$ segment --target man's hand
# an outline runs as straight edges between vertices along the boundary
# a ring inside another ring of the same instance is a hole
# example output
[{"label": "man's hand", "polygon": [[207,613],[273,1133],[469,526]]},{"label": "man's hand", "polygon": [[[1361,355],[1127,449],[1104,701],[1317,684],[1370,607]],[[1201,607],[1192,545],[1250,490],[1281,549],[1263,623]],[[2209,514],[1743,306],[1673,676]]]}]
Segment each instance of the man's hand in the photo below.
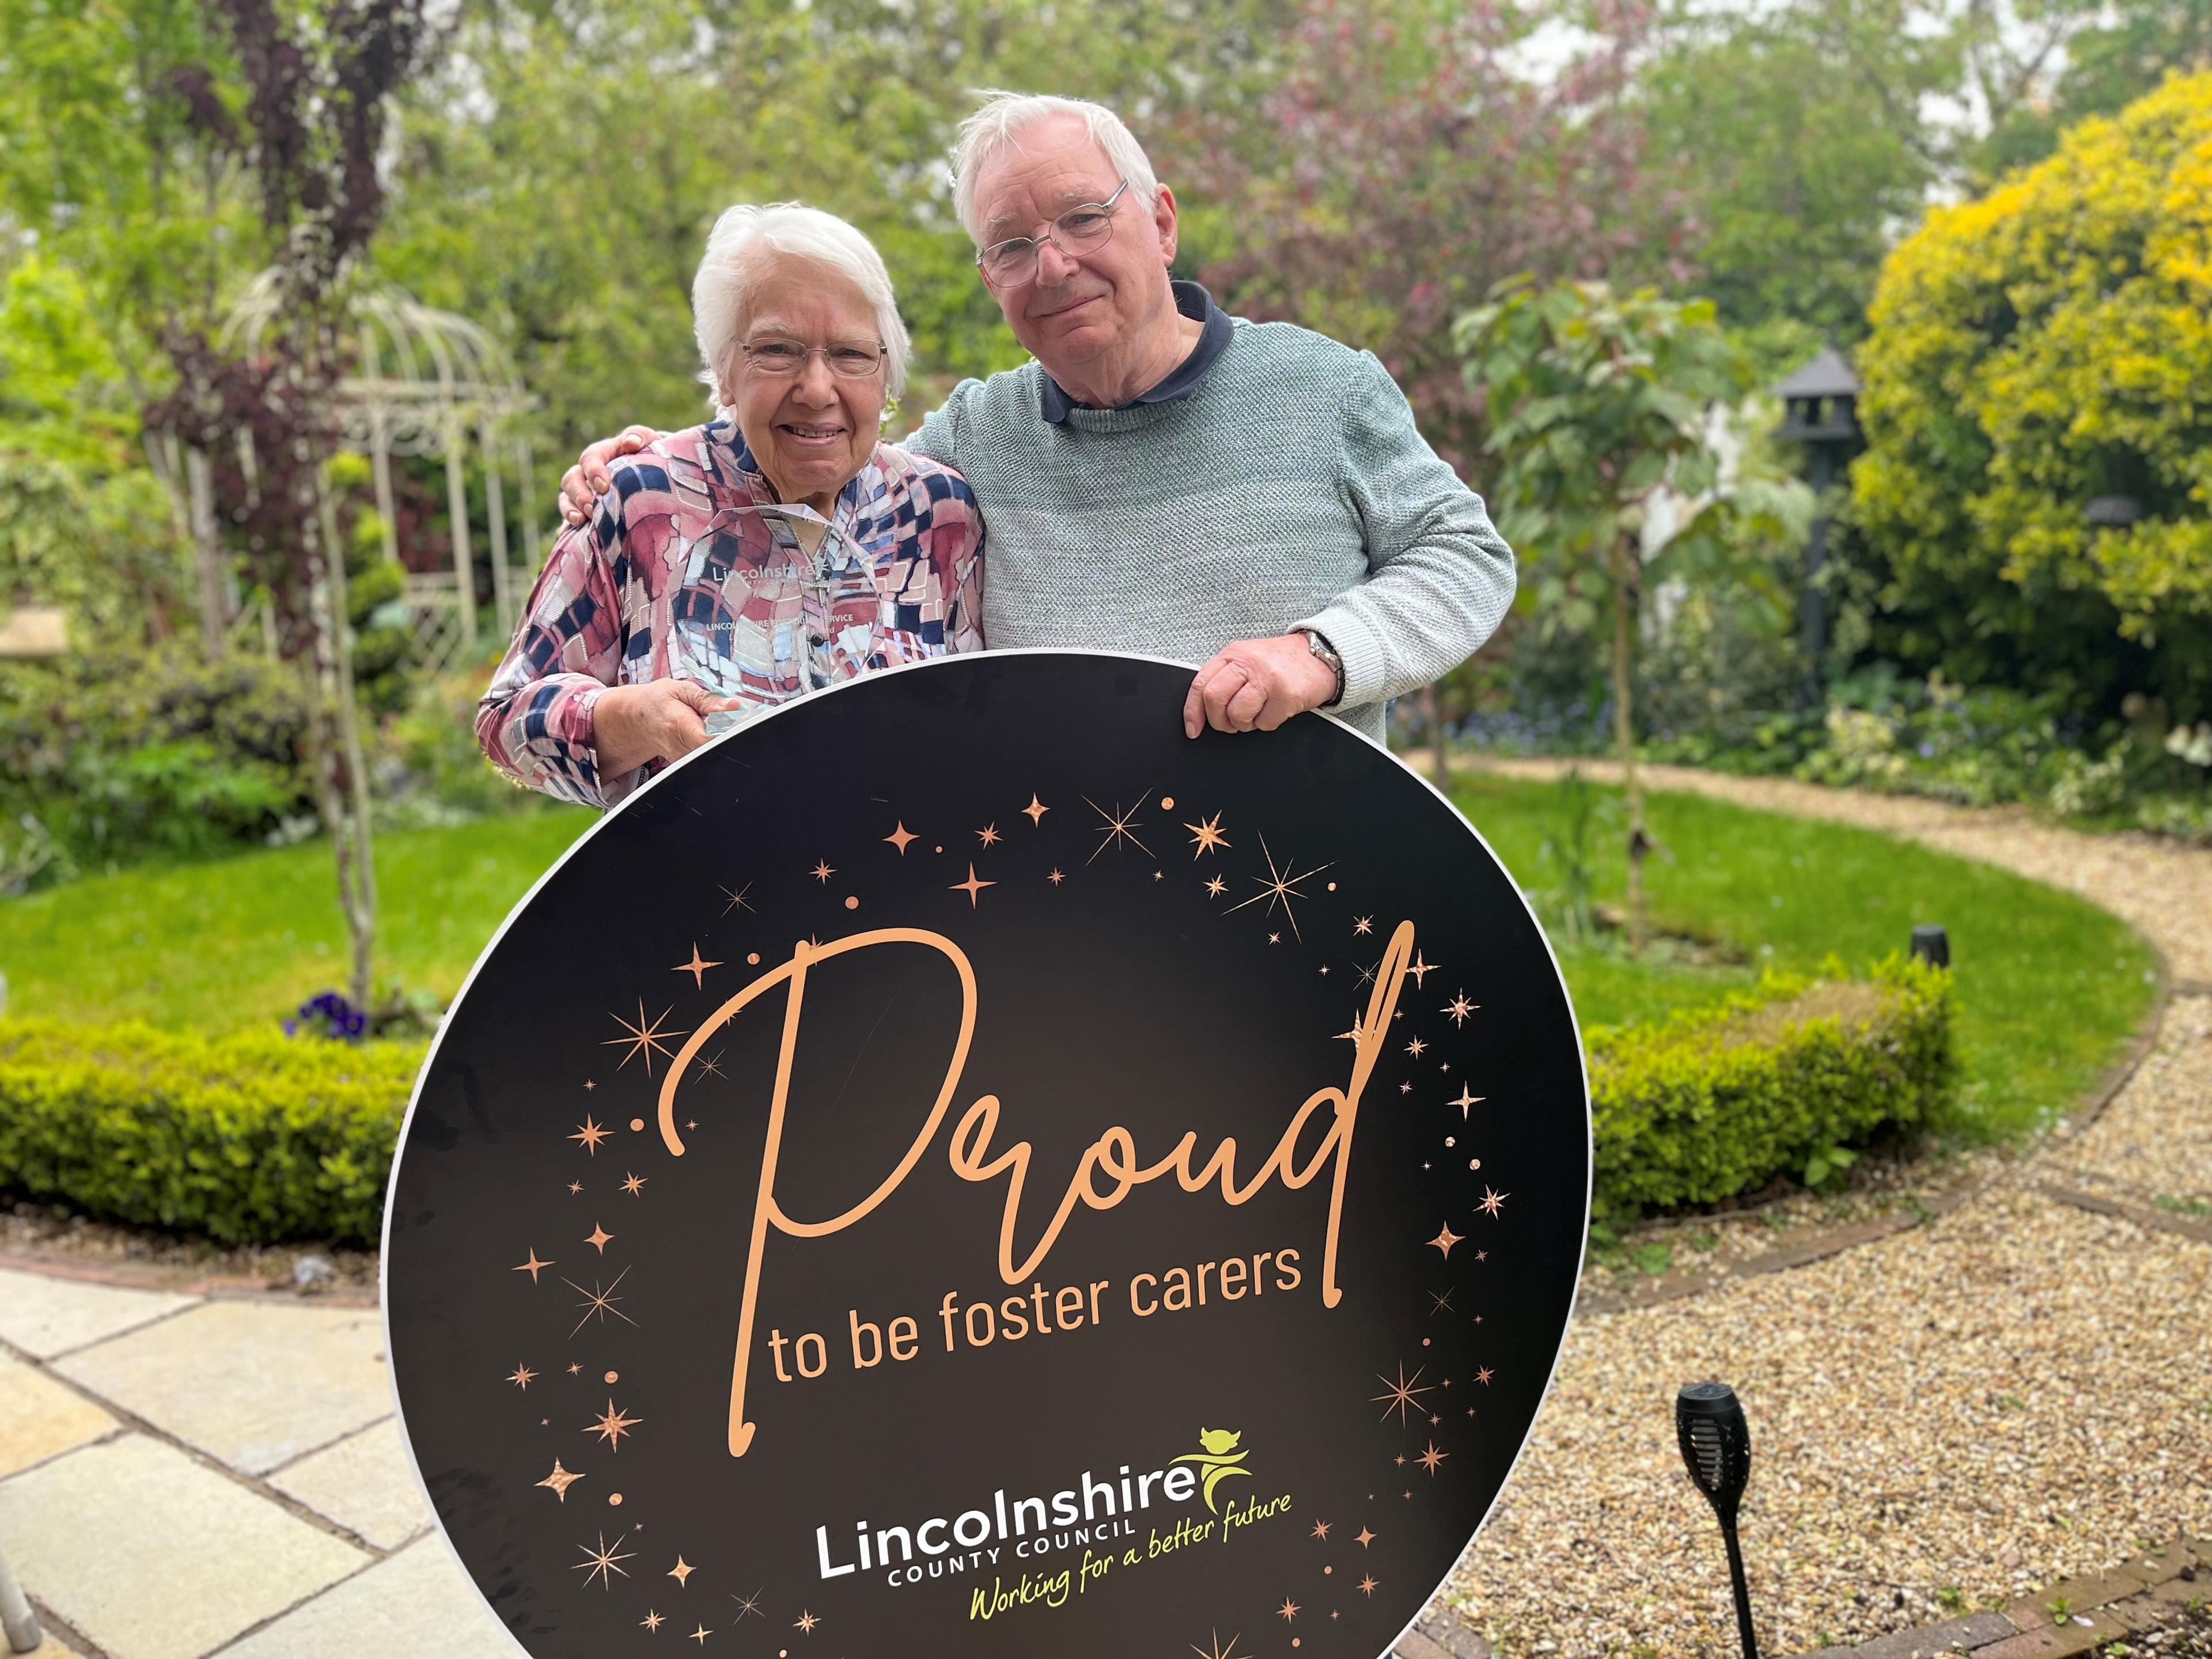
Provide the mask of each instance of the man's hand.
[{"label": "man's hand", "polygon": [[611,688],[599,696],[592,706],[595,761],[602,779],[617,779],[653,759],[677,760],[708,740],[704,716],[742,706],[737,698],[714,696],[697,684],[682,679],[665,679],[641,684]]},{"label": "man's hand", "polygon": [[617,458],[638,453],[663,435],[659,430],[635,423],[615,437],[595,441],[583,450],[576,465],[568,469],[561,480],[561,509],[564,521],[572,526],[585,524],[593,509],[596,495],[605,493],[612,485],[608,466]]},{"label": "man's hand", "polygon": [[1208,726],[1224,732],[1276,729],[1296,714],[1325,705],[1337,694],[1336,677],[1328,665],[1312,655],[1305,634],[1294,633],[1274,638],[1231,641],[1197,672],[1186,701],[1183,718],[1187,736],[1194,738]]}]

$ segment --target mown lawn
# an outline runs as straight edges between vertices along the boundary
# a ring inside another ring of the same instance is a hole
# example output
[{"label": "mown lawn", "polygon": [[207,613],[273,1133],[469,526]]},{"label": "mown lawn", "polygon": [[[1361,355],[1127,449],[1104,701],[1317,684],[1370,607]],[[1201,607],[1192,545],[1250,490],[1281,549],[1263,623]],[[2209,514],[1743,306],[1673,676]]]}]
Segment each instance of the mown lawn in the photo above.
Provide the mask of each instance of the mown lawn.
[{"label": "mown lawn", "polygon": [[[1685,795],[1653,797],[1650,830],[1664,851],[1648,864],[1656,918],[1664,928],[1734,946],[1741,964],[1697,967],[1630,960],[1607,945],[1561,949],[1563,965],[1584,1024],[1644,1019],[1753,981],[1761,963],[1810,971],[1833,952],[1856,970],[1905,942],[1915,922],[1940,921],[1950,930],[1960,994],[1966,1085],[1960,1127],[2002,1136],[2028,1127],[2075,1099],[2139,1024],[2152,994],[2150,952],[2120,921],[2075,898],[1999,872],[1856,829],[1791,819]],[[313,843],[213,863],[133,870],[0,903],[0,969],[9,976],[10,1012],[87,1021],[138,1018],[165,1026],[221,1031],[271,1021],[343,977],[343,944],[326,847]],[[450,997],[511,905],[593,817],[583,810],[549,810],[379,839],[380,974]],[[1525,887],[1556,883],[1538,850],[1561,818],[1557,786],[1480,778],[1462,783],[1456,799]],[[1625,876],[1617,830],[1603,828],[1592,837],[1600,897],[1619,900]]]}]

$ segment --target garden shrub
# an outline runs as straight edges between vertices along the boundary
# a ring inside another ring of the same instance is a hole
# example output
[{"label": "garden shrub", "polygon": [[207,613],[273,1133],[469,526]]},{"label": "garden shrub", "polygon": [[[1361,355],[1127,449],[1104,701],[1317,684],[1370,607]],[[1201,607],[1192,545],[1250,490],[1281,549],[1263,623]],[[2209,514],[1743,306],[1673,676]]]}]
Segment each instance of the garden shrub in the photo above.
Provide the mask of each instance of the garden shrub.
[{"label": "garden shrub", "polygon": [[41,1021],[0,1022],[0,1191],[58,1201],[103,1218],[199,1233],[225,1243],[309,1238],[372,1245],[379,1235],[383,1198],[404,1108],[423,1054],[419,1044],[338,1042],[256,1032],[212,1039],[132,1024],[92,1027]]},{"label": "garden shrub", "polygon": [[1925,1123],[1948,1102],[1954,1082],[1950,974],[1895,956],[1875,966],[1872,982],[1844,981],[1838,970],[1814,981],[1778,973],[1717,1006],[1680,1012],[1659,1023],[1589,1030],[1595,1164],[1595,1208],[1601,1218],[1618,1224],[1653,1208],[1717,1201],[1760,1187],[1779,1172],[1799,1173],[1834,1148],[1862,1145],[1880,1128]]}]

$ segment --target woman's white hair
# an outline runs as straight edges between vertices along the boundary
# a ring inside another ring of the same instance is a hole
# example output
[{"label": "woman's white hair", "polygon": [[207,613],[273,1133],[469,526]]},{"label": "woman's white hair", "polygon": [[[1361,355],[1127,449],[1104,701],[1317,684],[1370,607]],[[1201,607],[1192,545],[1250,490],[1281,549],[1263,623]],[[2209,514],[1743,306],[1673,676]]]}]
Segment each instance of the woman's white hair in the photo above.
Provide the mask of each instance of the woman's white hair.
[{"label": "woman's white hair", "polygon": [[988,89],[980,94],[985,100],[958,128],[951,154],[956,214],[975,243],[981,247],[983,230],[975,198],[975,181],[984,166],[1008,148],[1019,149],[1019,135],[1040,122],[1061,115],[1078,118],[1147,212],[1158,201],[1158,180],[1141,145],[1115,112],[1094,101]]},{"label": "woman's white hair", "polygon": [[833,215],[796,203],[732,206],[720,215],[711,232],[692,289],[696,337],[704,367],[701,376],[720,404],[725,388],[734,385],[740,334],[750,319],[752,296],[759,283],[781,259],[802,260],[834,270],[853,282],[872,308],[882,344],[887,349],[887,393],[894,399],[903,391],[910,353],[910,339],[897,311],[892,283],[882,258],[863,232]]}]

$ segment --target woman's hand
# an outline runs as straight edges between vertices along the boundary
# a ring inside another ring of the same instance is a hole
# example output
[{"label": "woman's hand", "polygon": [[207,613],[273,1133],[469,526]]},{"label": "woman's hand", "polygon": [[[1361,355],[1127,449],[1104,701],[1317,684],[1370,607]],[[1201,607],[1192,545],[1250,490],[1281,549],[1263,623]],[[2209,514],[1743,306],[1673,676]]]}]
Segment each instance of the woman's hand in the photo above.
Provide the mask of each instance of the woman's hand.
[{"label": "woman's hand", "polygon": [[585,524],[593,508],[595,497],[611,488],[609,464],[622,456],[636,453],[665,434],[656,429],[634,423],[615,437],[595,441],[583,450],[577,464],[567,471],[561,481],[561,512],[565,521],[571,526]]},{"label": "woman's hand", "polygon": [[613,687],[600,694],[592,706],[595,763],[602,780],[616,779],[654,759],[674,761],[708,741],[705,715],[743,706],[738,698],[714,696],[694,682],[671,678],[642,684]]}]

